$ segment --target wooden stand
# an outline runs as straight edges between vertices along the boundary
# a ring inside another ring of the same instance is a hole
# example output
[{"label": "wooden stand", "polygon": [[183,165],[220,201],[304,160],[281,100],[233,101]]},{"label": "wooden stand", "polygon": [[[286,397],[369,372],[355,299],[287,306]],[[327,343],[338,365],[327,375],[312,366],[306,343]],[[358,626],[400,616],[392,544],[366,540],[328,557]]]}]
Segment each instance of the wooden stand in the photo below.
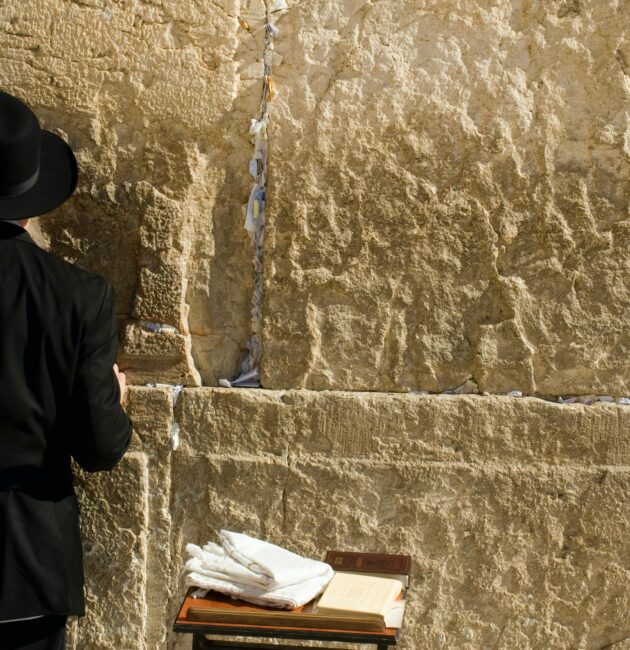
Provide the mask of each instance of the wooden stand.
[{"label": "wooden stand", "polygon": [[[173,626],[175,632],[193,635],[192,650],[309,650],[308,646],[298,646],[285,643],[278,645],[264,642],[264,639],[284,639],[288,642],[298,640],[308,641],[343,642],[351,645],[372,644],[379,650],[386,650],[391,646],[397,645],[399,629],[389,628],[382,632],[360,632],[336,629],[312,629],[287,626],[255,625],[247,625],[200,622],[187,620],[187,613],[190,606],[197,607],[204,599],[193,599],[190,594],[194,589],[190,589],[184,600]],[[234,641],[222,638],[227,637],[247,637],[260,638],[260,642],[250,642]],[[217,638],[207,638],[209,635]],[[326,650],[324,647],[316,650]]]}]

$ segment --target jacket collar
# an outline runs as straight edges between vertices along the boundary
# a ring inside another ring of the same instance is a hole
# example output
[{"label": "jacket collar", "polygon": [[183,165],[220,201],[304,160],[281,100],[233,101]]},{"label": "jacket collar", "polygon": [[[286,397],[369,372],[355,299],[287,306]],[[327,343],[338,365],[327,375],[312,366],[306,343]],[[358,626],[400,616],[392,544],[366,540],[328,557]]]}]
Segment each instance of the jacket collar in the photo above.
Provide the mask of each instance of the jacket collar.
[{"label": "jacket collar", "polygon": [[0,240],[11,239],[21,240],[31,244],[36,245],[26,230],[16,224],[0,220]]}]

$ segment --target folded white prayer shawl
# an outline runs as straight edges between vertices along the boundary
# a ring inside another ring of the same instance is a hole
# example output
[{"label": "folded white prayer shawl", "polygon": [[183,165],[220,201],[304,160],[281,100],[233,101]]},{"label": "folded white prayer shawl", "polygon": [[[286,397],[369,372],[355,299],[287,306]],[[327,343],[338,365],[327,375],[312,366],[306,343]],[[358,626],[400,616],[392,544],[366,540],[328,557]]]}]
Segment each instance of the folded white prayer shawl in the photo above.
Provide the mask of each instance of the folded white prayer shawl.
[{"label": "folded white prayer shawl", "polygon": [[261,577],[223,553],[223,549],[215,544],[208,543],[202,549],[194,544],[187,544],[186,551],[192,556],[185,564],[186,570],[226,581],[266,588],[266,584],[259,579]]},{"label": "folded white prayer shawl", "polygon": [[275,545],[241,534],[223,530],[219,533],[223,546],[209,542],[202,548],[194,544],[187,544],[186,549],[190,556],[185,566],[187,571],[186,584],[208,590],[212,590],[254,603],[282,608],[296,608],[310,601],[321,593],[332,577],[334,571],[328,564],[302,557]]},{"label": "folded white prayer shawl", "polygon": [[267,542],[250,537],[246,535],[225,530],[220,530],[220,536],[224,551],[235,560],[252,571],[268,589],[275,589],[327,574],[330,569],[329,565],[322,562],[302,557],[285,549]]},{"label": "folded white prayer shawl", "polygon": [[186,576],[186,585],[219,592],[249,602],[270,607],[294,609],[308,603],[314,598],[321,594],[333,575],[332,567],[328,567],[331,572],[327,575],[323,575],[295,584],[286,586],[272,590],[266,590],[258,587],[230,582],[206,575],[193,572]]}]

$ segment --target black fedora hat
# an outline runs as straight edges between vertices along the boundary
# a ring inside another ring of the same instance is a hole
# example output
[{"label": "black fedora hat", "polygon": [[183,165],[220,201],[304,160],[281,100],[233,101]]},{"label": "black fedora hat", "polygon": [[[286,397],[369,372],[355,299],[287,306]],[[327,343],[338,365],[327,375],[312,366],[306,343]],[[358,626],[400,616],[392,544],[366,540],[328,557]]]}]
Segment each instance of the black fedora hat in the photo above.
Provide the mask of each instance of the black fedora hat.
[{"label": "black fedora hat", "polygon": [[0,90],[0,220],[17,220],[42,215],[56,208],[71,196],[76,187],[78,175],[75,156],[66,142],[54,133],[41,129],[37,118],[30,108],[19,99]]}]

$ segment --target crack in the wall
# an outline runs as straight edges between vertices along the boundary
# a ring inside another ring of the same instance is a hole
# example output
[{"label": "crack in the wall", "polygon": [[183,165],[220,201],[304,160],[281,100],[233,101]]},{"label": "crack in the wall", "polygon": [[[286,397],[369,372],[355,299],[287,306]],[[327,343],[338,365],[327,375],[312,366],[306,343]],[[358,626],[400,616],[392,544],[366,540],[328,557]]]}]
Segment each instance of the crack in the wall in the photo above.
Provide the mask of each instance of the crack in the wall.
[{"label": "crack in the wall", "polygon": [[[259,112],[259,117],[251,120],[249,132],[254,141],[254,153],[249,165],[249,171],[253,179],[248,202],[244,207],[245,217],[245,227],[251,238],[253,249],[253,293],[251,301],[251,334],[247,344],[248,354],[241,364],[239,376],[235,380],[220,379],[219,384],[225,387],[258,388],[260,384],[261,338],[263,294],[263,255],[267,185],[268,131],[271,103],[274,96],[274,86],[272,72],[274,61],[274,40],[279,31],[273,22],[273,16],[289,8],[284,0],[265,0],[265,35],[263,55],[263,86]],[[239,19],[242,28],[250,30],[248,23]]]}]

